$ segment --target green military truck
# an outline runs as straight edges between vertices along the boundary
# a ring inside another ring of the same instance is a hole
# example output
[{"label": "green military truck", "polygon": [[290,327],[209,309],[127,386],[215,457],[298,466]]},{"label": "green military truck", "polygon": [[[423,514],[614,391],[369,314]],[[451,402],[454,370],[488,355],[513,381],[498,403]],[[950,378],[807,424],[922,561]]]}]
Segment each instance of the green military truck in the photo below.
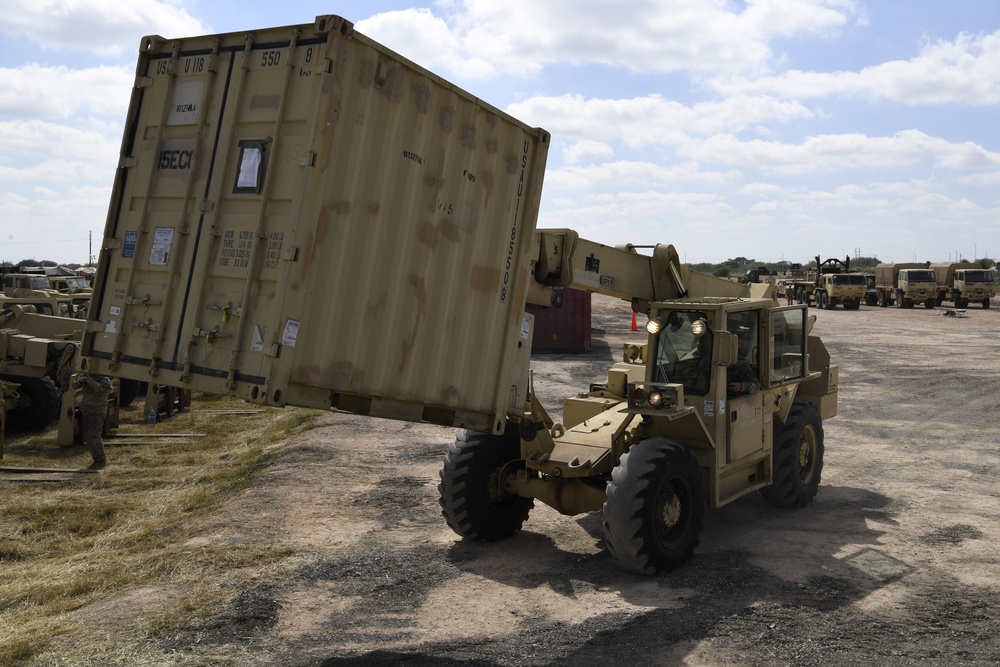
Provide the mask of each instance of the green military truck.
[{"label": "green military truck", "polygon": [[837,258],[830,258],[821,262],[818,254],[815,258],[817,267],[812,294],[812,301],[818,309],[827,309],[842,305],[845,310],[855,310],[859,309],[867,290],[867,284],[864,274],[850,272],[850,257],[842,261]]},{"label": "green military truck", "polygon": [[995,275],[993,270],[983,268],[977,263],[932,263],[929,268],[934,271],[938,287],[938,302],[951,301],[955,308],[966,308],[971,301],[981,304],[984,309],[988,309],[996,292],[994,283]]},{"label": "green military truck", "polygon": [[884,307],[895,305],[900,308],[911,308],[916,304],[921,303],[929,310],[937,305],[938,289],[935,272],[925,264],[917,263],[886,263],[875,266],[875,277],[878,305]]}]

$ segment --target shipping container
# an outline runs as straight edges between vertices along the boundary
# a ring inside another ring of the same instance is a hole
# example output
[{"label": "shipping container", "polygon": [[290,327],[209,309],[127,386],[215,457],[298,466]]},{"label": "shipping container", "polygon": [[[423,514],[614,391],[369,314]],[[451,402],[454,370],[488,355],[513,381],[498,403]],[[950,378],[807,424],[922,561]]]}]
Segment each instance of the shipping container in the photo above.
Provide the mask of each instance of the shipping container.
[{"label": "shipping container", "polygon": [[591,350],[592,336],[592,294],[586,291],[570,288],[555,288],[562,294],[561,307],[556,308],[534,309],[530,311],[535,316],[532,352],[541,354],[546,353],[588,354]]},{"label": "shipping container", "polygon": [[353,30],[353,24],[338,16],[319,16],[312,24],[170,40],[155,36],[143,38],[105,230],[83,352],[96,372],[193,390],[236,395],[256,403],[342,409],[365,414],[489,430],[502,429],[504,414],[521,414],[526,396],[532,317],[524,312],[531,271],[530,258],[549,140],[547,132],[526,125]]}]

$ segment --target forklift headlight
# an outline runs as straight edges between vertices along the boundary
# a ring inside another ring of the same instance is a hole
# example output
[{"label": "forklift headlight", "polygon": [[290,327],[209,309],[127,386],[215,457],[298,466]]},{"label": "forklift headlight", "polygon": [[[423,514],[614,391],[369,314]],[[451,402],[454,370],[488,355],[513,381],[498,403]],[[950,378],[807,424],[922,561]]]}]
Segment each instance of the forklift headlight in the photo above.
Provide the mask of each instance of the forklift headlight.
[{"label": "forklift headlight", "polygon": [[659,391],[651,391],[648,396],[648,402],[650,406],[660,408],[663,404],[663,394]]},{"label": "forklift headlight", "polygon": [[654,335],[660,332],[663,326],[663,321],[657,318],[650,318],[646,324],[646,328],[647,332]]},{"label": "forklift headlight", "polygon": [[694,321],[691,326],[691,332],[695,337],[699,337],[705,334],[707,330],[707,323],[704,319],[700,318]]}]

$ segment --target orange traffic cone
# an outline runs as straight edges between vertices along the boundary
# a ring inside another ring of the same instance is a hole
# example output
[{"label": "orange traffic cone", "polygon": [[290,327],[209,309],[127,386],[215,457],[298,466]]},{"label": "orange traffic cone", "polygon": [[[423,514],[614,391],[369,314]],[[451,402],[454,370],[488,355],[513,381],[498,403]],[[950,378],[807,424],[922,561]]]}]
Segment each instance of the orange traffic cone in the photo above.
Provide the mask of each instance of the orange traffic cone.
[{"label": "orange traffic cone", "polygon": [[637,331],[637,327],[636,314],[633,310],[631,322],[631,331]]}]

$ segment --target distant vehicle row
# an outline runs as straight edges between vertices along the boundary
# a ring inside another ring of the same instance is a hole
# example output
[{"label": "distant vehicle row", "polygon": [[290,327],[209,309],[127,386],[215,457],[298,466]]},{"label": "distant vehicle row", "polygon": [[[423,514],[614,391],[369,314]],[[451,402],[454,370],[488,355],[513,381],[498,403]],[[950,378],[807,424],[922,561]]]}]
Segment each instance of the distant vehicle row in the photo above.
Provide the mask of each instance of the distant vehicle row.
[{"label": "distant vehicle row", "polygon": [[763,267],[748,272],[744,282],[769,282],[776,285],[780,297],[796,303],[812,305],[823,310],[841,305],[846,310],[856,310],[863,303],[870,306],[911,308],[920,303],[927,309],[950,302],[956,308],[965,308],[971,303],[978,303],[985,309],[990,307],[991,300],[996,294],[994,269],[984,269],[977,263],[890,263],[876,265],[874,273],[850,272],[850,257],[843,260],[833,258],[822,261],[816,256],[816,270],[804,271],[800,264],[793,264],[785,275],[779,276]]}]

